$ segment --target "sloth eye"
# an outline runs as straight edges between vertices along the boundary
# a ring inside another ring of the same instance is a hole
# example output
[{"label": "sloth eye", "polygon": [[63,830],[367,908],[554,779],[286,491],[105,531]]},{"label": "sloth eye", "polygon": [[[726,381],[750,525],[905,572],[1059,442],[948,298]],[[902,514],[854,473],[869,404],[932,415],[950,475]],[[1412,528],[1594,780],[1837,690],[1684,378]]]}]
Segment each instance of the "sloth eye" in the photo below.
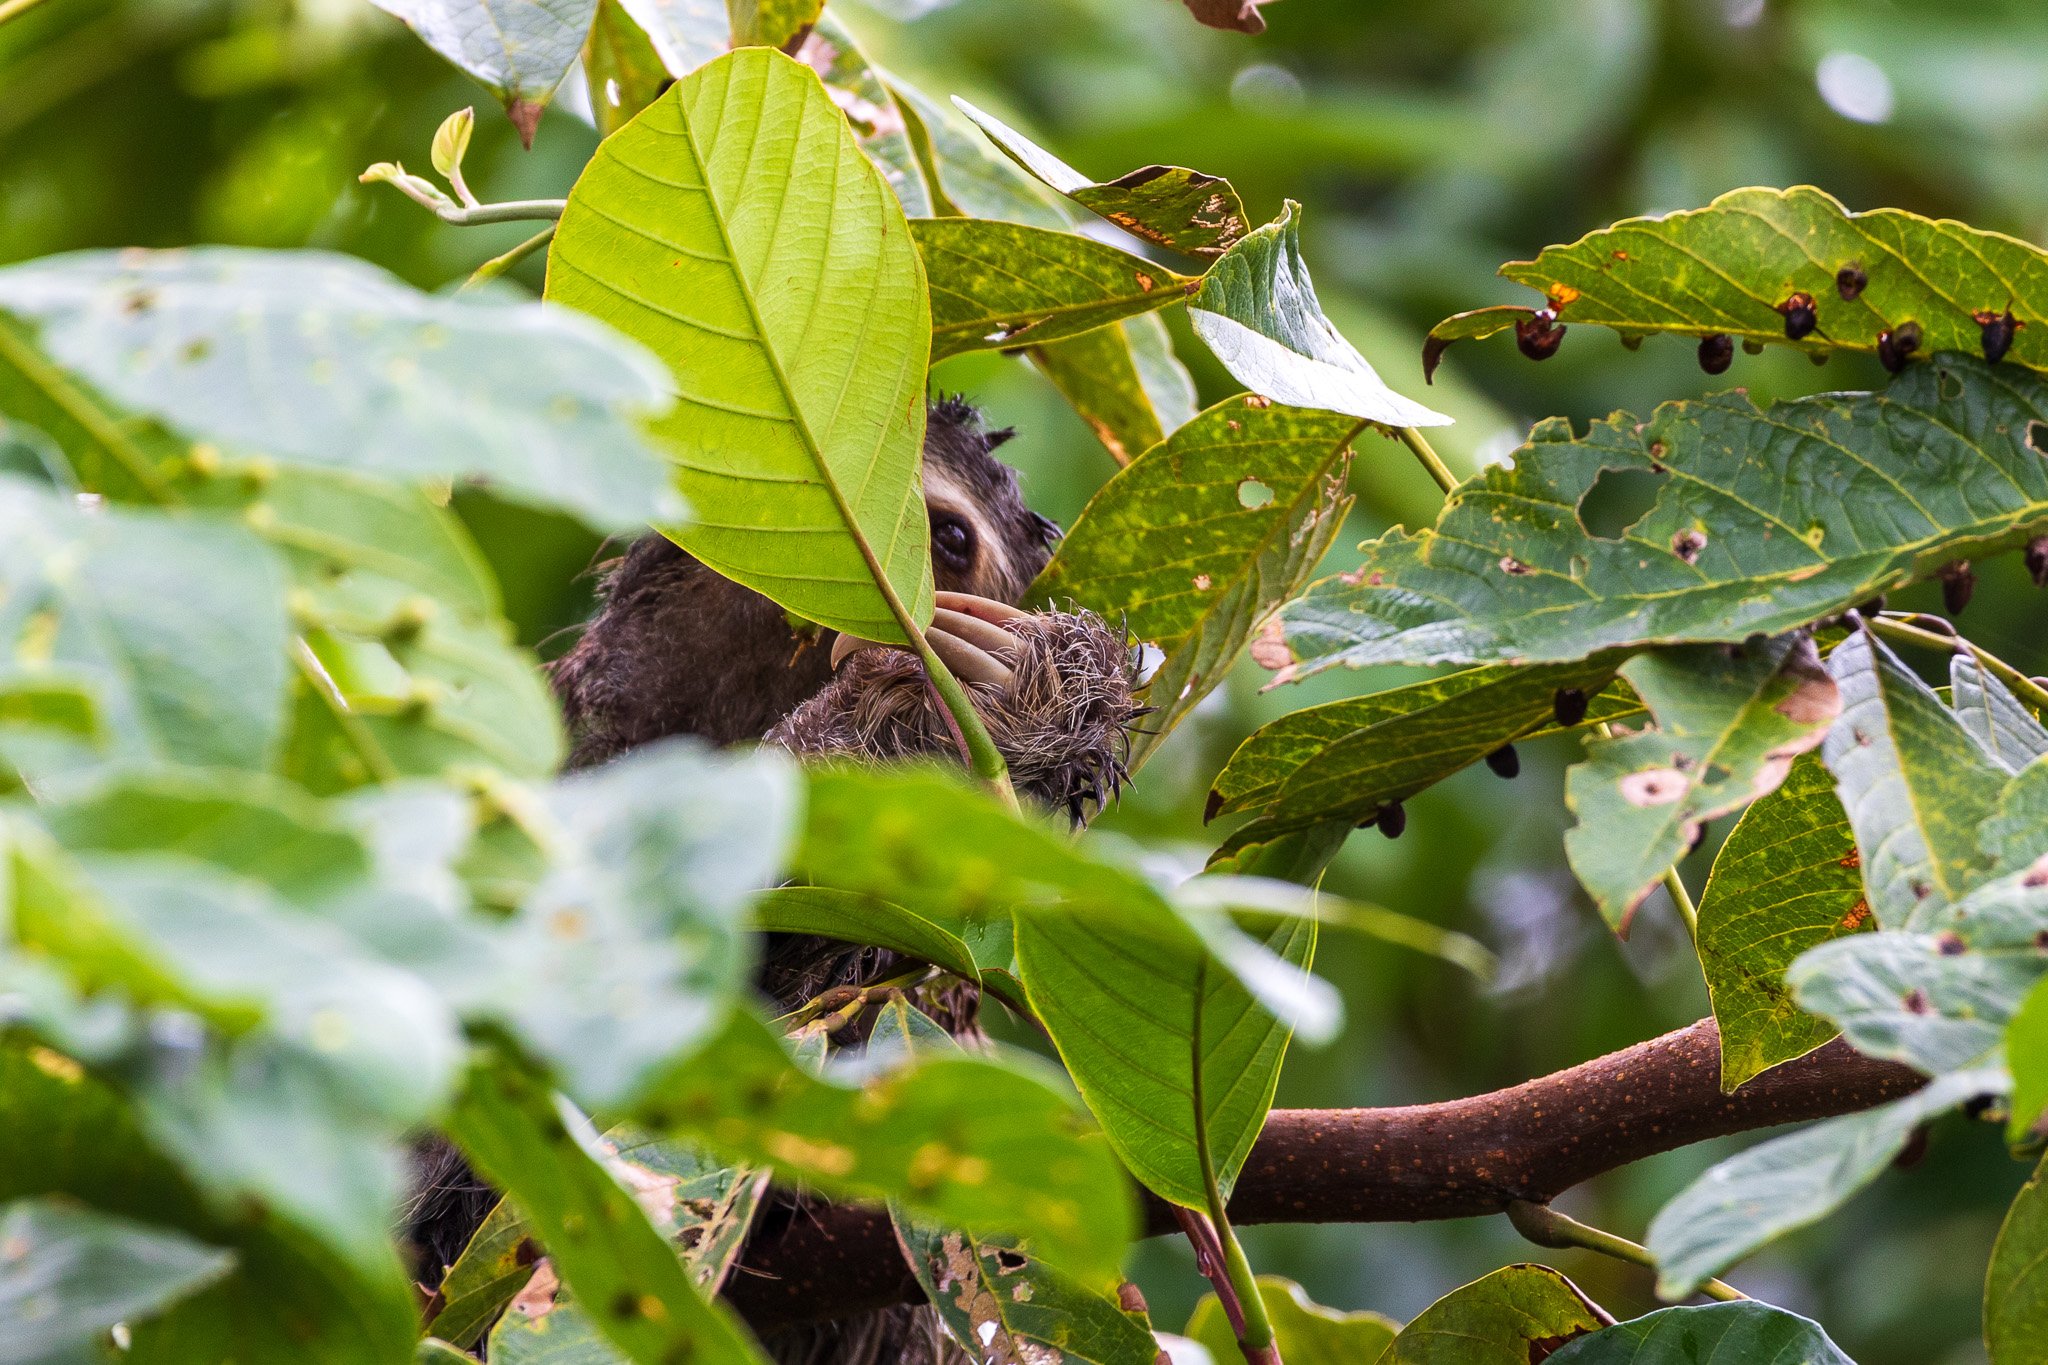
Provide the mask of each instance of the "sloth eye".
[{"label": "sloth eye", "polygon": [[933,517],[931,523],[931,538],[934,552],[954,567],[964,569],[971,563],[975,544],[975,533],[966,522],[955,516],[940,514]]}]

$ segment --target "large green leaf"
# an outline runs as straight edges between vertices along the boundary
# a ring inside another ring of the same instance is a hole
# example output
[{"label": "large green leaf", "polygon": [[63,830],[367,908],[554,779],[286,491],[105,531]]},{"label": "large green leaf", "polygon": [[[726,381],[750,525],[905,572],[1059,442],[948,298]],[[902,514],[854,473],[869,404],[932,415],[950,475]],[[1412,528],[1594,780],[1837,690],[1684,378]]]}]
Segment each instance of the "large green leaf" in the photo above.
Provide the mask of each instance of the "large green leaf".
[{"label": "large green leaf", "polygon": [[1770,1139],[1711,1168],[1663,1207],[1650,1226],[1647,1241],[1659,1268],[1658,1295],[1668,1301],[1689,1296],[1703,1282],[1782,1234],[1812,1224],[1828,1214],[1884,1171],[1921,1124],[1980,1094],[2000,1092],[2008,1085],[2002,1071],[1951,1072],[1912,1095],[1871,1110],[1828,1120],[1784,1137]]},{"label": "large green leaf", "polygon": [[1074,336],[1181,301],[1193,288],[1196,280],[1076,233],[989,219],[948,217],[917,220],[911,227],[930,282],[933,361],[969,350],[1016,348]]},{"label": "large green leaf", "polygon": [[[2010,236],[1892,209],[1852,213],[1822,190],[1802,185],[1788,190],[1749,188],[1726,192],[1704,209],[1624,220],[1567,245],[1546,247],[1534,261],[1507,263],[1499,274],[1543,292],[1563,322],[1609,326],[1629,337],[1668,331],[1692,336],[1717,333],[1752,343],[1792,345],[1818,357],[1836,349],[1875,352],[1880,335],[1914,322],[1921,330],[1920,352],[1977,351],[1984,343],[1984,318],[2012,313],[2037,325],[2019,328],[2006,358],[2020,364],[2048,369],[2048,340],[2038,323],[2048,315],[2048,259],[2039,248]],[[1447,320],[1432,332],[1432,340],[1489,335],[1528,315],[1529,309],[1492,309]],[[1808,334],[1794,338],[1782,308],[1796,294],[1806,294],[1815,319]]]},{"label": "large green leaf", "polygon": [[916,1215],[942,1224],[1030,1236],[1037,1254],[1086,1279],[1112,1276],[1133,1228],[1128,1186],[1107,1148],[1082,1136],[1086,1126],[1071,1099],[1034,1068],[996,1056],[937,1056],[867,1077],[858,1087],[811,1076],[764,1025],[737,1010],[705,1056],[672,1072],[640,1108],[640,1117],[655,1129],[683,1132],[738,1161],[766,1166],[832,1194],[896,1200]]},{"label": "large green leaf", "polygon": [[1015,162],[1050,187],[1143,240],[1205,259],[1218,256],[1245,234],[1247,227],[1242,202],[1228,180],[1180,167],[1148,165],[1106,182],[1096,183],[989,114],[955,96],[954,104]]},{"label": "large green leaf", "polygon": [[1192,378],[1175,355],[1168,330],[1155,314],[1140,314],[1086,333],[1030,349],[1033,362],[1093,431],[1120,466],[1153,447],[1196,415],[1196,394]]},{"label": "large green leaf", "polygon": [[1720,1034],[1722,1088],[1731,1091],[1759,1073],[1822,1046],[1837,1030],[1799,1008],[1784,980],[1786,968],[1809,947],[1874,926],[1863,891],[1861,859],[1830,775],[1815,754],[1796,760],[1784,783],[1745,812],[1717,855],[1698,907],[1698,952]]},{"label": "large green leaf", "polygon": [[1979,746],[1952,711],[1881,642],[1860,631],[1834,650],[1829,666],[1841,689],[1843,708],[1821,750],[1862,852],[1862,872],[1871,910],[1880,926],[1890,929],[1919,928],[1990,875],[1992,862],[1978,844],[1978,828],[1994,808],[2008,775]]},{"label": "large green leaf", "polygon": [[[1434,530],[1393,533],[1369,544],[1359,570],[1317,583],[1285,613],[1286,641],[1300,674],[1342,663],[1559,661],[1652,644],[1726,642],[1798,628],[1932,573],[1948,562],[2013,549],[2048,527],[2048,463],[2028,439],[2048,407],[2048,389],[2025,371],[1995,370],[1974,359],[1946,355],[1936,365],[1914,366],[1881,393],[1817,395],[1757,409],[1740,392],[1662,406],[1646,421],[1618,413],[1575,440],[1562,420],[1540,423],[1508,468],[1494,467],[1452,494]],[[1641,471],[1660,480],[1654,505],[1618,535],[1594,535],[1581,520],[1579,507],[1609,470]]]},{"label": "large green leaf", "polygon": [[[91,688],[111,741],[104,756],[122,762],[175,762],[263,767],[277,745],[283,721],[287,629],[284,574],[275,556],[245,530],[221,521],[146,516],[113,509],[89,515],[68,499],[14,479],[0,479],[0,636],[17,642],[16,664],[55,667]],[[73,745],[52,748],[19,736],[9,739],[8,753],[23,767],[76,765]]]},{"label": "large green leaf", "polygon": [[1507,1266],[1440,1298],[1404,1328],[1377,1358],[1379,1365],[1525,1365],[1544,1358],[1570,1340],[1597,1331],[1611,1322],[1568,1278],[1544,1265],[1524,1264]]},{"label": "large green leaf", "polygon": [[1463,671],[1356,698],[1350,698],[1290,713],[1252,733],[1237,749],[1212,785],[1208,815],[1260,809],[1254,837],[1331,822],[1353,824],[1372,819],[1385,804],[1405,799],[1513,741],[1559,732],[1554,717],[1555,697],[1567,688],[1589,699],[1579,727],[1641,715],[1642,705],[1625,687],[1613,686],[1613,662],[1597,660],[1529,668],[1498,666]]},{"label": "large green leaf", "polygon": [[372,0],[381,8],[407,23],[428,46],[490,88],[503,102],[529,144],[542,110],[581,51],[597,9],[597,0]]},{"label": "large green leaf", "polygon": [[1213,263],[1189,299],[1189,317],[1195,331],[1236,379],[1258,394],[1290,406],[1331,410],[1394,427],[1445,425],[1452,420],[1393,391],[1324,315],[1300,251],[1300,206],[1288,200],[1281,217],[1242,238]]},{"label": "large green leaf", "polygon": [[[413,481],[452,478],[485,480],[511,497],[568,510],[608,531],[684,515],[658,451],[640,431],[642,418],[662,407],[664,387],[652,358],[577,317],[536,305],[420,293],[360,260],[327,254],[210,247],[172,252],[75,253],[0,269],[0,308],[35,326],[42,351],[123,408],[159,417],[187,438],[213,443],[226,452]],[[120,434],[95,428],[115,447]]]},{"label": "large green leaf", "polygon": [[[1256,1278],[1281,1358],[1293,1365],[1352,1365],[1376,1361],[1400,1330],[1398,1324],[1378,1313],[1337,1311],[1312,1302],[1300,1285],[1278,1276],[1262,1275]],[[1214,1294],[1203,1296],[1182,1333],[1206,1346],[1215,1365],[1227,1365],[1242,1353],[1221,1301]]]},{"label": "large green leaf", "polygon": [[503,1058],[485,1058],[475,1065],[448,1127],[467,1155],[526,1211],[556,1272],[584,1301],[601,1307],[592,1317],[610,1343],[640,1365],[659,1365],[685,1358],[713,1365],[758,1365],[763,1356],[723,1306],[708,1302],[664,1233],[671,1227],[676,1187],[659,1181],[622,1184],[588,1119]]},{"label": "large green leaf", "polygon": [[1638,656],[1622,666],[1622,675],[1649,708],[1655,725],[1637,733],[1593,740],[1585,760],[1567,773],[1566,799],[1578,822],[1565,836],[1566,853],[1573,869],[1614,931],[1625,936],[1635,911],[1665,871],[1701,837],[1705,821],[1740,808],[1777,787],[1798,755],[1817,747],[1840,710],[1840,695],[1807,635],[1794,633],[1728,650],[1715,646],[1683,646]]},{"label": "large green leaf", "polygon": [[1983,1335],[1991,1365],[2027,1365],[2048,1355],[2048,1189],[2044,1189],[2042,1171],[2038,1169],[2018,1193],[2005,1218],[1994,1245],[1985,1284],[1983,1310]]},{"label": "large green leaf", "polygon": [[899,1222],[898,1230],[908,1262],[948,1334],[977,1360],[1029,1362],[1035,1365],[1152,1365],[1160,1350],[1142,1314],[1126,1313],[1112,1297],[1090,1290],[1007,1240],[990,1239],[918,1222]]},{"label": "large green leaf", "polygon": [[746,47],[696,70],[601,147],[574,187],[549,254],[547,298],[596,316],[659,353],[670,365],[679,402],[657,428],[675,451],[677,480],[699,519],[672,535],[697,558],[807,618],[866,638],[899,643],[930,618],[932,582],[919,476],[929,326],[923,276],[899,205],[814,72],[771,49]]},{"label": "large green leaf", "polygon": [[[1205,1209],[1210,1178],[1227,1195],[1267,1116],[1293,1026],[1262,1008],[1243,984],[1218,966],[1199,944],[1175,948],[1133,940],[1105,917],[1062,913],[1019,920],[1016,931],[1017,959],[1034,1014],[1049,1034],[1075,1082],[1130,1172],[1157,1195],[1187,1207]],[[1306,973],[1316,938],[1313,921],[1288,920],[1272,931],[1265,943],[1277,956]]]},{"label": "large green leaf", "polygon": [[1298,591],[1335,537],[1352,502],[1346,490],[1351,442],[1361,424],[1341,415],[1280,407],[1260,398],[1240,396],[1213,406],[1111,479],[1095,496],[1059,546],[1058,553],[1027,594],[1029,600],[1072,601],[1117,621],[1165,653],[1148,686],[1155,712],[1131,742],[1134,768],[1227,673],[1264,618]]},{"label": "large green leaf", "polygon": [[817,935],[850,943],[885,948],[940,967],[970,981],[979,981],[979,970],[970,946],[952,929],[905,908],[853,892],[818,887],[788,886],[765,893],[753,903],[754,927],[766,932]]},{"label": "large green leaf", "polygon": [[795,56],[816,71],[861,145],[910,218],[932,215],[934,202],[903,114],[880,75],[864,55],[854,35],[836,14],[821,13]]},{"label": "large green leaf", "polygon": [[1854,1365],[1817,1323],[1769,1305],[1751,1301],[1668,1308],[1609,1327],[1566,1344],[1549,1358],[1550,1365],[1697,1365],[1711,1361],[1770,1363],[1774,1365]]},{"label": "large green leaf", "polygon": [[232,1255],[169,1230],[46,1199],[0,1205],[0,1359],[11,1365],[57,1365],[100,1358],[102,1344],[114,1325],[139,1320],[225,1275],[234,1261]]}]

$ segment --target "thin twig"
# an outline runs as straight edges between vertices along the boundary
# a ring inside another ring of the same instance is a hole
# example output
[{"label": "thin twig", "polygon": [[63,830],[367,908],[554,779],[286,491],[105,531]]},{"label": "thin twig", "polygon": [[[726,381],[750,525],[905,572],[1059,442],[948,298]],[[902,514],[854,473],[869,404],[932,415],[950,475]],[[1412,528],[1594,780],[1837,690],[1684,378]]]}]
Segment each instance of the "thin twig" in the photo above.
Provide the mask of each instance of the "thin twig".
[{"label": "thin twig", "polygon": [[[1654,1256],[1645,1247],[1616,1235],[1575,1220],[1545,1204],[1516,1199],[1507,1206],[1506,1213],[1511,1223],[1522,1236],[1536,1245],[1556,1249],[1576,1247],[1598,1253],[1654,1271],[1658,1269]],[[1707,1297],[1726,1302],[1745,1300],[1747,1296],[1720,1280],[1711,1278],[1702,1283],[1699,1291]]]},{"label": "thin twig", "polygon": [[1909,624],[1912,614],[1887,612],[1866,619],[1866,623],[1877,632],[1896,639],[1950,652],[1968,652],[1987,671],[1998,677],[2018,697],[2036,711],[2048,711],[2048,690],[2028,675],[1961,635],[1944,635]]},{"label": "thin twig", "polygon": [[502,254],[480,265],[456,292],[465,292],[504,275],[534,252],[547,246],[557,231],[558,223],[549,223],[546,227]]}]

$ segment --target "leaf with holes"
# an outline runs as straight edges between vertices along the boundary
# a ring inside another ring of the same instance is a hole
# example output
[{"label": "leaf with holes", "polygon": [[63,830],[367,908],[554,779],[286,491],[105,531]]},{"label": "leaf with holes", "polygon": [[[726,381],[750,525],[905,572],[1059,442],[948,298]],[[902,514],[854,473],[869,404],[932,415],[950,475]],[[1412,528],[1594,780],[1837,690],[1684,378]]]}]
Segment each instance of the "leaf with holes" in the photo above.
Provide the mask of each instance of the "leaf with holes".
[{"label": "leaf with holes", "polygon": [[1324,315],[1300,249],[1300,206],[1289,200],[1280,217],[1242,238],[1213,263],[1187,303],[1193,329],[1235,378],[1255,392],[1277,402],[1303,408],[1326,409],[1395,427],[1446,425],[1452,420],[1394,392]]},{"label": "leaf with holes", "polygon": [[447,1127],[467,1156],[526,1212],[555,1272],[585,1301],[608,1308],[593,1317],[606,1340],[633,1361],[650,1365],[686,1358],[718,1365],[759,1365],[764,1356],[724,1305],[709,1302],[665,1235],[676,1187],[659,1179],[624,1183],[589,1120],[507,1059],[485,1057],[475,1064]]},{"label": "leaf with holes", "polygon": [[917,220],[911,227],[931,286],[932,361],[970,350],[1015,348],[1073,337],[1181,301],[1194,286],[1196,280],[1076,233],[993,220],[948,217]]},{"label": "leaf with holes", "polygon": [[1978,1095],[2003,1092],[2008,1083],[2000,1070],[1944,1074],[1916,1093],[1868,1111],[1828,1120],[1787,1136],[1770,1139],[1708,1170],[1661,1209],[1650,1226],[1646,1242],[1659,1268],[1657,1294],[1668,1301],[1687,1297],[1707,1280],[1779,1236],[1822,1219],[1887,1169],[1917,1127]]},{"label": "leaf with holes", "polygon": [[1440,1298],[1404,1328],[1378,1357],[1378,1365],[1523,1365],[1546,1358],[1569,1341],[1597,1331],[1612,1321],[1565,1276],[1542,1265],[1523,1264],[1507,1266]]},{"label": "leaf with holes", "polygon": [[[1227,1195],[1266,1118],[1293,1023],[1266,1011],[1236,978],[1221,970],[1196,940],[1180,946],[1138,943],[1113,920],[1084,914],[1047,914],[1019,920],[1016,931],[1017,960],[1032,1008],[1126,1168],[1152,1192],[1186,1207],[1204,1209],[1210,1179]],[[1272,954],[1306,975],[1317,937],[1313,921],[1283,920],[1264,940]]]},{"label": "leaf with holes", "polygon": [[372,0],[382,9],[405,22],[427,45],[491,89],[503,103],[529,146],[543,109],[582,50],[597,9],[597,0]]},{"label": "leaf with holes", "polygon": [[1720,1036],[1722,1089],[1729,1092],[1769,1068],[1807,1053],[1835,1036],[1835,1028],[1798,1007],[1784,978],[1787,967],[1807,949],[1844,935],[1874,928],[1860,873],[1861,858],[1830,776],[1815,754],[1798,758],[1782,785],[1746,810],[1717,855],[1698,907],[1698,951]]},{"label": "leaf with holes", "polygon": [[[1276,1275],[1260,1275],[1256,1279],[1281,1358],[1293,1365],[1350,1365],[1376,1361],[1400,1330],[1398,1324],[1378,1313],[1337,1311],[1311,1301],[1300,1285]],[[1212,1362],[1228,1362],[1242,1354],[1220,1299],[1211,1293],[1201,1299],[1182,1333],[1208,1349]]]},{"label": "leaf with holes", "polygon": [[27,1200],[0,1205],[0,1322],[9,1323],[8,1359],[27,1363],[99,1359],[101,1342],[116,1325],[141,1320],[225,1275],[234,1261],[231,1253],[204,1245],[174,1231],[50,1200]]},{"label": "leaf with holes", "polygon": [[[1529,667],[1496,666],[1459,672],[1369,695],[1302,709],[1269,723],[1242,742],[1213,783],[1207,815],[1257,809],[1261,816],[1226,843],[1227,848],[1332,821],[1352,825],[1372,819],[1388,802],[1401,801],[1515,741],[1641,716],[1643,705],[1625,685],[1615,683],[1613,663],[1596,659],[1578,663]],[[1586,701],[1585,714],[1570,727],[1558,727],[1554,710],[1559,692],[1574,693]]]},{"label": "leaf with holes", "polygon": [[896,1225],[904,1254],[946,1332],[974,1360],[1031,1362],[1035,1365],[1153,1365],[1159,1350],[1143,1313],[1125,1313],[1114,1298],[1090,1289],[1042,1262],[1011,1240],[985,1238],[899,1218]]},{"label": "leaf with holes", "polygon": [[[1499,274],[1543,293],[1563,322],[1611,327],[1627,337],[1666,332],[1692,336],[1720,334],[1749,343],[1791,345],[1818,357],[1836,349],[1884,354],[1882,338],[1915,327],[1919,354],[1962,350],[2048,369],[2048,254],[2017,238],[1889,208],[1854,214],[1822,190],[1800,185],[1791,189],[1747,188],[1725,193],[1703,209],[1621,221],[1568,245],[1546,247],[1534,261],[1506,263]],[[1431,345],[1501,330],[1530,313],[1523,308],[1485,310],[1448,319],[1431,333]]]},{"label": "leaf with holes", "polygon": [[1147,691],[1155,712],[1132,742],[1133,768],[1225,676],[1263,619],[1298,590],[1335,537],[1352,502],[1345,488],[1351,445],[1360,423],[1335,414],[1287,408],[1241,395],[1212,407],[1109,480],[1062,541],[1054,559],[1027,594],[1027,601],[1074,601],[1126,626],[1165,653]]},{"label": "leaf with holes", "polygon": [[1549,1358],[1549,1365],[1687,1365],[1714,1360],[1805,1365],[1855,1365],[1815,1322],[1753,1300],[1668,1308],[1609,1327],[1568,1343]]},{"label": "leaf with holes", "polygon": [[533,304],[421,293],[362,261],[330,254],[209,247],[167,252],[75,253],[0,269],[0,308],[34,327],[41,352],[73,376],[16,360],[15,370],[44,403],[61,406],[106,450],[136,458],[121,429],[88,414],[78,379],[98,388],[98,404],[155,416],[191,440],[211,442],[226,452],[416,483],[449,478],[483,480],[512,498],[570,511],[599,529],[617,530],[683,515],[659,450],[640,428],[665,403],[659,368],[649,355],[579,318]]},{"label": "leaf with holes", "polygon": [[575,185],[549,254],[547,298],[598,317],[667,358],[680,399],[656,428],[676,452],[676,479],[700,519],[672,536],[698,559],[807,619],[866,638],[901,643],[930,618],[933,588],[919,476],[929,324],[923,279],[901,210],[814,72],[771,49],[745,48],[694,71],[600,148]]},{"label": "leaf with holes", "polygon": [[1144,241],[1202,258],[1216,258],[1247,232],[1242,202],[1228,180],[1180,167],[1148,165],[1107,182],[1096,183],[989,114],[955,96],[953,103],[1015,162],[1050,187]]},{"label": "leaf with holes", "polygon": [[[1336,665],[1563,661],[1658,644],[1727,642],[1796,629],[1936,572],[1944,563],[2015,549],[2048,527],[2048,465],[2029,433],[2048,433],[2048,386],[2025,371],[1996,371],[1972,359],[1945,356],[1938,365],[1914,366],[1880,394],[1821,394],[1757,409],[1740,392],[1661,406],[1646,422],[1618,413],[1576,440],[1561,419],[1539,424],[1510,467],[1494,467],[1454,491],[1433,530],[1391,533],[1369,544],[1357,571],[1318,582],[1284,612],[1286,651],[1299,676]],[[1590,534],[1579,510],[1605,471],[1643,471],[1660,479],[1655,503],[1616,538]]]},{"label": "leaf with holes", "polygon": [[1169,332],[1156,315],[1144,314],[1074,337],[1029,349],[1030,358],[1096,435],[1120,467],[1126,465],[1196,416],[1194,381],[1174,353]]},{"label": "leaf with holes", "polygon": [[1993,863],[1978,845],[1978,828],[1992,811],[2008,778],[1949,708],[1881,642],[1860,631],[1834,650],[1829,666],[1841,689],[1842,711],[1825,740],[1822,753],[1856,835],[1870,907],[1879,925],[1889,929],[1918,929],[1989,876]]},{"label": "leaf with holes", "polygon": [[1578,822],[1565,836],[1566,857],[1613,930],[1625,937],[1635,911],[1659,878],[1702,837],[1705,821],[1741,808],[1778,787],[1797,756],[1820,745],[1842,702],[1808,635],[1798,632],[1728,650],[1715,646],[1682,646],[1641,655],[1622,665],[1622,675],[1648,707],[1654,724],[1637,733],[1593,740],[1585,760],[1567,773],[1566,799]]}]

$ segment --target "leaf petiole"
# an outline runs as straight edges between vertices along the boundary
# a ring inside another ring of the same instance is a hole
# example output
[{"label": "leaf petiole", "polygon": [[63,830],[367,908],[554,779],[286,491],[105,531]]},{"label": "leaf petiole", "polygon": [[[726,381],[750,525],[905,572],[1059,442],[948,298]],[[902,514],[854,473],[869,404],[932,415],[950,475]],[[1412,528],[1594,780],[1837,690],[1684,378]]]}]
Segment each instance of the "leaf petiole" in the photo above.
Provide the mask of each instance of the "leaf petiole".
[{"label": "leaf petiole", "polygon": [[932,649],[921,630],[914,629],[907,620],[902,623],[910,629],[915,651],[922,662],[942,704],[958,729],[967,749],[971,768],[975,775],[991,786],[1012,810],[1019,809],[1017,797],[1009,777],[1006,763],[963,686]]},{"label": "leaf petiole", "polygon": [[[1508,1202],[1505,1212],[1518,1233],[1535,1245],[1555,1249],[1575,1247],[1588,1250],[1654,1271],[1658,1268],[1654,1257],[1647,1248],[1619,1236],[1580,1222],[1544,1204],[1519,1199]],[[1720,1280],[1711,1278],[1701,1283],[1699,1293],[1722,1302],[1744,1301],[1749,1297]]]}]

